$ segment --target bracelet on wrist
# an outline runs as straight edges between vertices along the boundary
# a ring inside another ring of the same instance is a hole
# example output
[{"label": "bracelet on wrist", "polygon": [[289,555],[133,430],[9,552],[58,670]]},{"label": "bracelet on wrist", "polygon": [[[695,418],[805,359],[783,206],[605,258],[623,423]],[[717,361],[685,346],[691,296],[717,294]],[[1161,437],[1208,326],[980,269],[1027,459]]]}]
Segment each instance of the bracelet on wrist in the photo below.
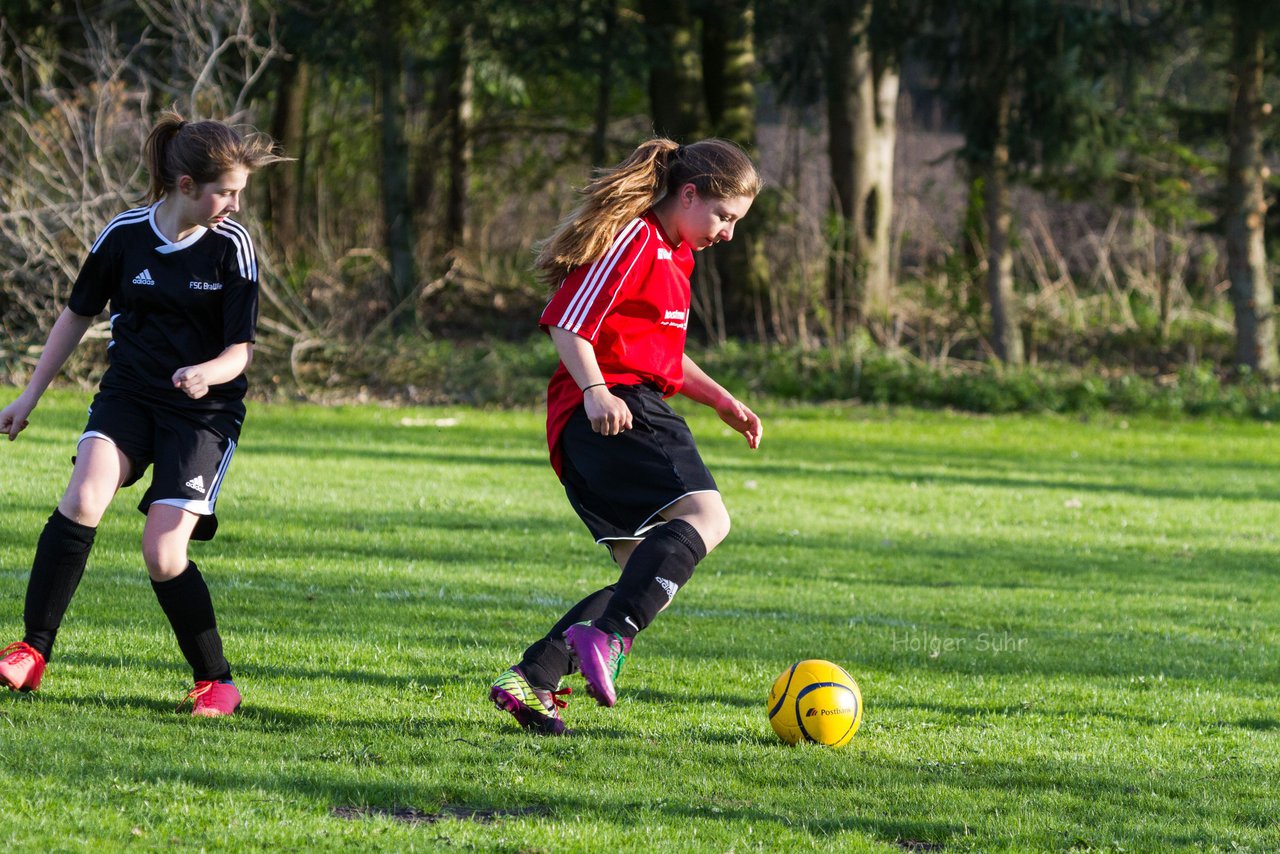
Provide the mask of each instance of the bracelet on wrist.
[{"label": "bracelet on wrist", "polygon": [[607,387],[608,384],[605,382],[601,382],[590,384],[582,388],[582,392],[584,393],[592,388],[597,387]]}]

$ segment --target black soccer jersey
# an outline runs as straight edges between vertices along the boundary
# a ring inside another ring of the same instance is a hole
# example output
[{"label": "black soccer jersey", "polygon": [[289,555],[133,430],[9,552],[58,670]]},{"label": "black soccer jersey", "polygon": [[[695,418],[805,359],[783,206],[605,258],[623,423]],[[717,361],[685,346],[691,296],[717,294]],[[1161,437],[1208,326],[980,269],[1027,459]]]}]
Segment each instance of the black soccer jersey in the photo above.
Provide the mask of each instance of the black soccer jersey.
[{"label": "black soccer jersey", "polygon": [[165,238],[154,221],[160,202],[117,215],[96,239],[68,299],[68,308],[77,314],[94,317],[110,304],[111,339],[108,345],[109,368],[102,381],[102,389],[118,390],[182,409],[237,411],[242,413],[247,381],[243,375],[227,383],[211,386],[206,396],[194,401],[172,384],[172,375],[179,368],[210,360],[234,344],[254,341],[258,306],[257,262],[253,244],[244,227],[228,219],[212,229],[201,227],[176,244]]}]

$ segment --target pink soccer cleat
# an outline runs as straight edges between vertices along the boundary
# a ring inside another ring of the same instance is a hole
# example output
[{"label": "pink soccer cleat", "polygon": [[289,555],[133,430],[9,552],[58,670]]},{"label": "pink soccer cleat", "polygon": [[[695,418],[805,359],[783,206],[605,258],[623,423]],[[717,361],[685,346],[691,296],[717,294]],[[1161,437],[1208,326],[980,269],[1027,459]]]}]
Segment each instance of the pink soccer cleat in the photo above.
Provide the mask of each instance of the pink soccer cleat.
[{"label": "pink soccer cleat", "polygon": [[46,660],[42,654],[25,642],[15,642],[0,651],[0,683],[6,684],[11,690],[26,692],[37,690],[46,667]]},{"label": "pink soccer cleat", "polygon": [[193,701],[192,715],[202,717],[220,717],[233,715],[240,706],[242,698],[234,684],[229,679],[220,681],[199,681],[178,706],[179,710],[189,700]]}]

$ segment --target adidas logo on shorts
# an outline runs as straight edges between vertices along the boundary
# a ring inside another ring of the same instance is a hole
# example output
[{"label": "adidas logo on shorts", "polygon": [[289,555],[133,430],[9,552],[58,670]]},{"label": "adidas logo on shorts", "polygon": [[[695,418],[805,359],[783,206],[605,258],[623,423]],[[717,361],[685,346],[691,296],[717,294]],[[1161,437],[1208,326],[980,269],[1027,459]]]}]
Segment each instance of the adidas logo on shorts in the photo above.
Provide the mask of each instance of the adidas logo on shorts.
[{"label": "adidas logo on shorts", "polygon": [[154,286],[156,283],[152,277],[148,269],[145,269],[132,279],[132,283],[147,286]]},{"label": "adidas logo on shorts", "polygon": [[202,476],[198,475],[185,483],[186,486],[199,492],[204,495],[206,492]]}]

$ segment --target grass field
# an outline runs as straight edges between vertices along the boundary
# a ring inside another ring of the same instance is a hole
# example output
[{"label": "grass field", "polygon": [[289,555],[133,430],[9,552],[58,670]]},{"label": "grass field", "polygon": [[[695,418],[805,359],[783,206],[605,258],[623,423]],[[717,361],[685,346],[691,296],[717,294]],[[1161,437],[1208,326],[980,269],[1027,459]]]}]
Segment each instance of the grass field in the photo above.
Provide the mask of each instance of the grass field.
[{"label": "grass field", "polygon": [[[209,580],[245,706],[235,719],[203,721],[173,711],[190,679],[141,568],[136,488],[121,495],[107,518],[39,694],[0,696],[0,835],[9,850],[85,849],[619,851],[1277,850],[1280,846],[1280,430],[1256,423],[991,418],[843,408],[767,409],[765,446],[754,454],[705,413],[689,415],[735,520],[735,531],[637,645],[622,674],[618,707],[599,709],[579,690],[566,713],[575,737],[526,737],[486,702],[487,683],[574,600],[610,580],[609,563],[572,514],[546,463],[538,412],[255,406],[219,504],[222,533],[192,553]],[[36,535],[63,488],[86,397],[64,392],[49,396],[18,443],[0,446],[0,643],[20,638],[22,596]],[[788,748],[773,737],[764,704],[773,677],[807,656],[839,661],[858,678],[866,702],[863,726],[846,749]]]}]

